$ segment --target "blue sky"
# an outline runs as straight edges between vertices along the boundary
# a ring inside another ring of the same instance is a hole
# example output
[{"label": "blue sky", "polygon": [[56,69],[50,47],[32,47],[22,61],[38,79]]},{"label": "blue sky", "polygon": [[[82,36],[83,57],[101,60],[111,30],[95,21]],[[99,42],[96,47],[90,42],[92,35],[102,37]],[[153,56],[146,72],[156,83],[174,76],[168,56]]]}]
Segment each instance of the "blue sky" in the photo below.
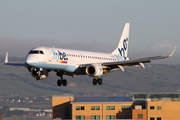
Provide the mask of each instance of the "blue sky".
[{"label": "blue sky", "polygon": [[137,0],[97,0],[57,0],[17,0],[19,1],[11,0],[1,0],[0,3],[0,55],[4,55],[7,50],[11,56],[25,57],[29,50],[34,47],[41,46],[52,46],[64,48],[76,49],[92,51],[111,52],[116,48],[124,26],[127,21],[131,24],[130,29],[129,54],[130,58],[147,57],[157,55],[166,55],[170,54],[174,46],[177,45],[177,50],[172,58],[165,60],[158,60],[152,63],[179,64],[180,52],[179,44],[180,38],[179,36],[180,32],[180,17],[179,13],[180,9],[180,1],[176,0],[172,1],[166,0],[153,0],[149,1]]}]

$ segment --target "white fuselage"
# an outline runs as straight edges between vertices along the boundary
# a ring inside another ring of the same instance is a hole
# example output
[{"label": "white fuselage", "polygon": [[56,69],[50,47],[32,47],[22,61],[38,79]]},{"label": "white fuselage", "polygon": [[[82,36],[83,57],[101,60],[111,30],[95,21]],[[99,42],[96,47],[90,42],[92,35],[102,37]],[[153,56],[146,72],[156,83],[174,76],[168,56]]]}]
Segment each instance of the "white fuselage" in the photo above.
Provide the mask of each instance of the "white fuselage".
[{"label": "white fuselage", "polygon": [[[82,71],[78,69],[79,65],[86,64],[99,64],[107,62],[111,62],[122,61],[128,58],[111,54],[96,52],[83,51],[77,50],[64,49],[56,48],[42,47],[38,47],[33,49],[32,49],[26,57],[25,62],[28,65],[35,68],[42,68],[52,70],[58,70],[71,73],[84,74],[85,74],[84,71]],[[81,73],[82,72],[84,73]]]}]

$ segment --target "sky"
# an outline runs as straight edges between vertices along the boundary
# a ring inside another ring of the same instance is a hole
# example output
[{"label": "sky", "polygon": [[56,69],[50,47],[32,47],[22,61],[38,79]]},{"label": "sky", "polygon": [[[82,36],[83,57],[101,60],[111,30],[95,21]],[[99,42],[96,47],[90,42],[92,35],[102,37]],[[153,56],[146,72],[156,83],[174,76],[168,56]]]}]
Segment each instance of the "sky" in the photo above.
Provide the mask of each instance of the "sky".
[{"label": "sky", "polygon": [[152,0],[150,1],[136,0],[66,0],[17,0],[19,1],[11,0],[0,0],[0,56],[5,56],[5,52],[9,51],[9,56],[25,57],[32,47],[45,46],[82,50],[105,52],[111,52],[116,48],[124,26],[126,22],[130,23],[130,35],[128,56],[131,58],[140,58],[161,55],[169,55],[172,51],[176,44],[177,48],[173,57],[167,59],[154,61],[151,63],[166,64],[180,64],[180,21],[180,17],[179,13],[180,9],[180,1],[176,0],[172,1],[168,0]]}]

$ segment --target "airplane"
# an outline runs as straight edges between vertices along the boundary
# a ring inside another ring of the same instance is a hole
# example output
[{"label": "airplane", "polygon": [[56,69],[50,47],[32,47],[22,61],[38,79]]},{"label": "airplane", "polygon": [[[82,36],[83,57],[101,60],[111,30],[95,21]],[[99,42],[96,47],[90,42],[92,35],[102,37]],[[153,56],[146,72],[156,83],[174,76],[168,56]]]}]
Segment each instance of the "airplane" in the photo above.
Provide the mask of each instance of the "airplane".
[{"label": "airplane", "polygon": [[76,50],[58,48],[50,47],[38,47],[31,49],[29,53],[27,55],[24,63],[9,63],[8,60],[8,53],[7,51],[4,63],[6,65],[18,66],[22,66],[26,67],[33,77],[37,79],[37,80],[41,80],[47,78],[49,74],[50,71],[55,71],[57,76],[61,77],[59,78],[61,79],[57,80],[57,85],[60,86],[62,85],[65,86],[67,85],[67,80],[63,79],[63,75],[68,75],[73,77],[75,75],[87,75],[94,78],[92,81],[93,85],[98,85],[96,84],[102,85],[103,81],[100,77],[104,74],[108,75],[109,73],[120,69],[120,70],[124,72],[124,67],[132,66],[135,65],[139,65],[143,68],[145,68],[145,63],[149,63],[152,61],[150,60],[162,59],[172,57],[175,51],[176,47],[175,45],[175,47],[170,55],[166,56],[165,55],[149,57],[137,59],[131,59],[127,57],[128,53],[129,34],[130,24],[131,23],[126,23],[125,25],[117,47],[112,53],[105,53],[95,52]]}]

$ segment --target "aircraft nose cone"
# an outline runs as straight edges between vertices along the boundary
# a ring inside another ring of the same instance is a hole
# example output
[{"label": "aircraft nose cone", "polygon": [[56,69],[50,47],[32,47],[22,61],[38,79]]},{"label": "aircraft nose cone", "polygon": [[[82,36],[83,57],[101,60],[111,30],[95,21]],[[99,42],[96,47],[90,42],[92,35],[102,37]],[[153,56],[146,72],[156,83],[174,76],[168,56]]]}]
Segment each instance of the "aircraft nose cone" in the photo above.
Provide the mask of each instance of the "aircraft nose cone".
[{"label": "aircraft nose cone", "polygon": [[25,60],[25,63],[28,65],[32,64],[33,62],[34,64],[34,60],[32,56],[30,55],[28,55]]},{"label": "aircraft nose cone", "polygon": [[27,59],[26,57],[25,62],[27,65],[30,63],[30,59]]}]

